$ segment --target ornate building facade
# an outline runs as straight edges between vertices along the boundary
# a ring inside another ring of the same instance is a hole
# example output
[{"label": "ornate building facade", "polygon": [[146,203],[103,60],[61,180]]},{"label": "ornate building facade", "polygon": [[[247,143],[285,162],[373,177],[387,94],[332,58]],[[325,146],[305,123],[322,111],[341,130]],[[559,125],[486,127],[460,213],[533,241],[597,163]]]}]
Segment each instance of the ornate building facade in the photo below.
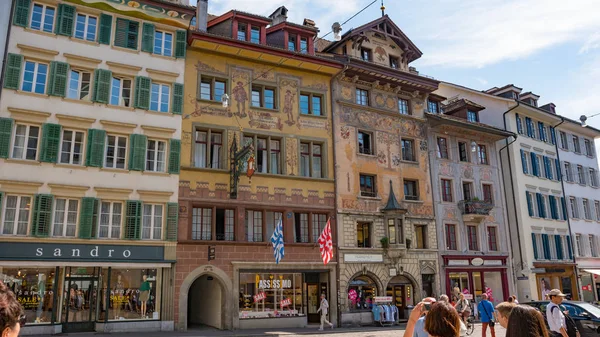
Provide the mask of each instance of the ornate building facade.
[{"label": "ornate building facade", "polygon": [[[281,6],[269,18],[233,10],[209,21],[205,1],[199,1],[197,26],[190,36],[186,72],[181,178],[179,192],[179,230],[175,287],[175,309],[178,328],[184,330],[197,323],[224,329],[279,327],[302,327],[319,320],[317,312],[322,292],[330,300],[330,321],[337,321],[337,302],[336,261],[324,266],[316,241],[330,218],[335,245],[337,231],[334,218],[334,172],[330,88],[331,77],[343,68],[339,62],[315,56],[312,41],[318,31],[309,19],[301,25],[286,21],[287,8]],[[280,222],[283,230],[285,256],[276,264],[270,240],[276,227]],[[253,167],[254,174],[250,180],[245,173]]]},{"label": "ornate building facade", "polygon": [[407,308],[419,302],[420,298],[439,294],[438,249],[429,176],[427,129],[425,114],[429,100],[440,99],[428,95],[438,87],[438,81],[420,75],[408,64],[421,56],[421,52],[386,15],[379,19],[354,29],[342,37],[341,41],[330,44],[323,51],[346,65],[342,74],[337,77],[332,87],[334,106],[333,134],[335,145],[338,242],[341,324],[365,324],[373,321],[371,310],[374,303],[389,295],[400,316],[407,318]]},{"label": "ornate building facade", "polygon": [[39,1],[16,0],[12,16],[0,111],[0,279],[9,285],[26,309],[27,322],[21,334],[48,334],[83,331],[113,332],[173,330],[172,290],[177,232],[179,159],[187,28],[195,10],[181,2],[152,1],[49,0]]}]

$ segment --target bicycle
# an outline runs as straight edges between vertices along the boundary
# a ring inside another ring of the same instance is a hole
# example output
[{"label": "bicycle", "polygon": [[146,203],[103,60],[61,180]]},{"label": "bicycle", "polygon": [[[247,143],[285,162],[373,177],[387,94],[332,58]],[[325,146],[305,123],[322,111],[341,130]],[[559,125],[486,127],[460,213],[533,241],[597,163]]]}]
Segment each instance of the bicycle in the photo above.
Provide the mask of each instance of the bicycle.
[{"label": "bicycle", "polygon": [[467,318],[466,329],[467,327],[466,335],[469,336],[473,334],[475,326],[473,320],[473,316],[471,316]]}]

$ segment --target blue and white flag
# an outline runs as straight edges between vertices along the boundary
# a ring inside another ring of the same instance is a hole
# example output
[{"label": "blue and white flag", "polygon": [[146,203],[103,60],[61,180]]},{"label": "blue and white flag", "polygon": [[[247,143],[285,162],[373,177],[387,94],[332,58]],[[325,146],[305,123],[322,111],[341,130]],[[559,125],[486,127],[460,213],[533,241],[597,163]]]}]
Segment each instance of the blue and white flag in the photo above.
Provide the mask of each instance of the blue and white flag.
[{"label": "blue and white flag", "polygon": [[274,251],[274,255],[277,265],[284,256],[284,241],[282,225],[282,220],[279,220],[272,235],[270,240],[273,246]]}]

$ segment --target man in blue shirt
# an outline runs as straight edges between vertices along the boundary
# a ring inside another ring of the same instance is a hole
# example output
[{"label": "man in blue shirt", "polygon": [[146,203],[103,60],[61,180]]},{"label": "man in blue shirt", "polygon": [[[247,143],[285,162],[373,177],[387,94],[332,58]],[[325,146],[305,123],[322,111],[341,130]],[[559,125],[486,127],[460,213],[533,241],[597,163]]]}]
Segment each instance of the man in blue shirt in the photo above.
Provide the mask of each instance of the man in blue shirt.
[{"label": "man in blue shirt", "polygon": [[491,336],[495,337],[494,320],[495,322],[495,310],[493,304],[488,300],[488,296],[485,293],[481,295],[481,300],[478,305],[478,310],[482,324],[482,337],[486,337],[487,326],[489,326],[491,331]]},{"label": "man in blue shirt", "polygon": [[[429,335],[425,330],[424,328],[425,324],[425,318],[427,314],[427,311],[423,311],[423,315],[415,324],[413,335],[413,337],[429,337]],[[436,299],[432,297],[430,297],[423,299],[422,303],[427,303],[431,305],[435,303]]]}]

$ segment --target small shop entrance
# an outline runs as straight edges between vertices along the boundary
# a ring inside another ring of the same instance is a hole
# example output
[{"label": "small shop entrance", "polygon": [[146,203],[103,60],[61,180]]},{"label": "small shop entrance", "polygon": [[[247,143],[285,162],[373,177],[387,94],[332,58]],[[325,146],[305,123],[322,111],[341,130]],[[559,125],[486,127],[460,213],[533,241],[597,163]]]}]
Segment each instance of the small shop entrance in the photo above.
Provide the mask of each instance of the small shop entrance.
[{"label": "small shop entrance", "polygon": [[414,289],[411,281],[407,278],[399,275],[391,279],[386,290],[386,295],[392,297],[393,299],[392,303],[396,306],[398,310],[398,314],[400,319],[406,319],[405,315],[407,306],[414,305],[413,293]]},{"label": "small shop entrance", "polygon": [[[330,302],[327,286],[327,282],[323,282],[322,283],[323,279],[320,273],[305,273],[306,291],[307,315],[307,323],[320,323],[320,313],[316,312],[319,309],[321,300],[321,294],[325,294],[329,304]],[[331,312],[332,308],[328,311]],[[322,276],[325,277],[326,275]]]},{"label": "small shop entrance", "polygon": [[66,268],[66,276],[65,274],[62,314],[63,332],[67,333],[78,332],[91,332],[95,330],[95,323],[98,311],[99,287],[99,268]]},{"label": "small shop entrance", "polygon": [[225,306],[223,305],[225,300],[224,287],[218,279],[209,275],[202,275],[194,281],[189,290],[188,295],[188,329],[200,328],[207,326],[219,329],[223,329],[223,319],[225,316]]}]

